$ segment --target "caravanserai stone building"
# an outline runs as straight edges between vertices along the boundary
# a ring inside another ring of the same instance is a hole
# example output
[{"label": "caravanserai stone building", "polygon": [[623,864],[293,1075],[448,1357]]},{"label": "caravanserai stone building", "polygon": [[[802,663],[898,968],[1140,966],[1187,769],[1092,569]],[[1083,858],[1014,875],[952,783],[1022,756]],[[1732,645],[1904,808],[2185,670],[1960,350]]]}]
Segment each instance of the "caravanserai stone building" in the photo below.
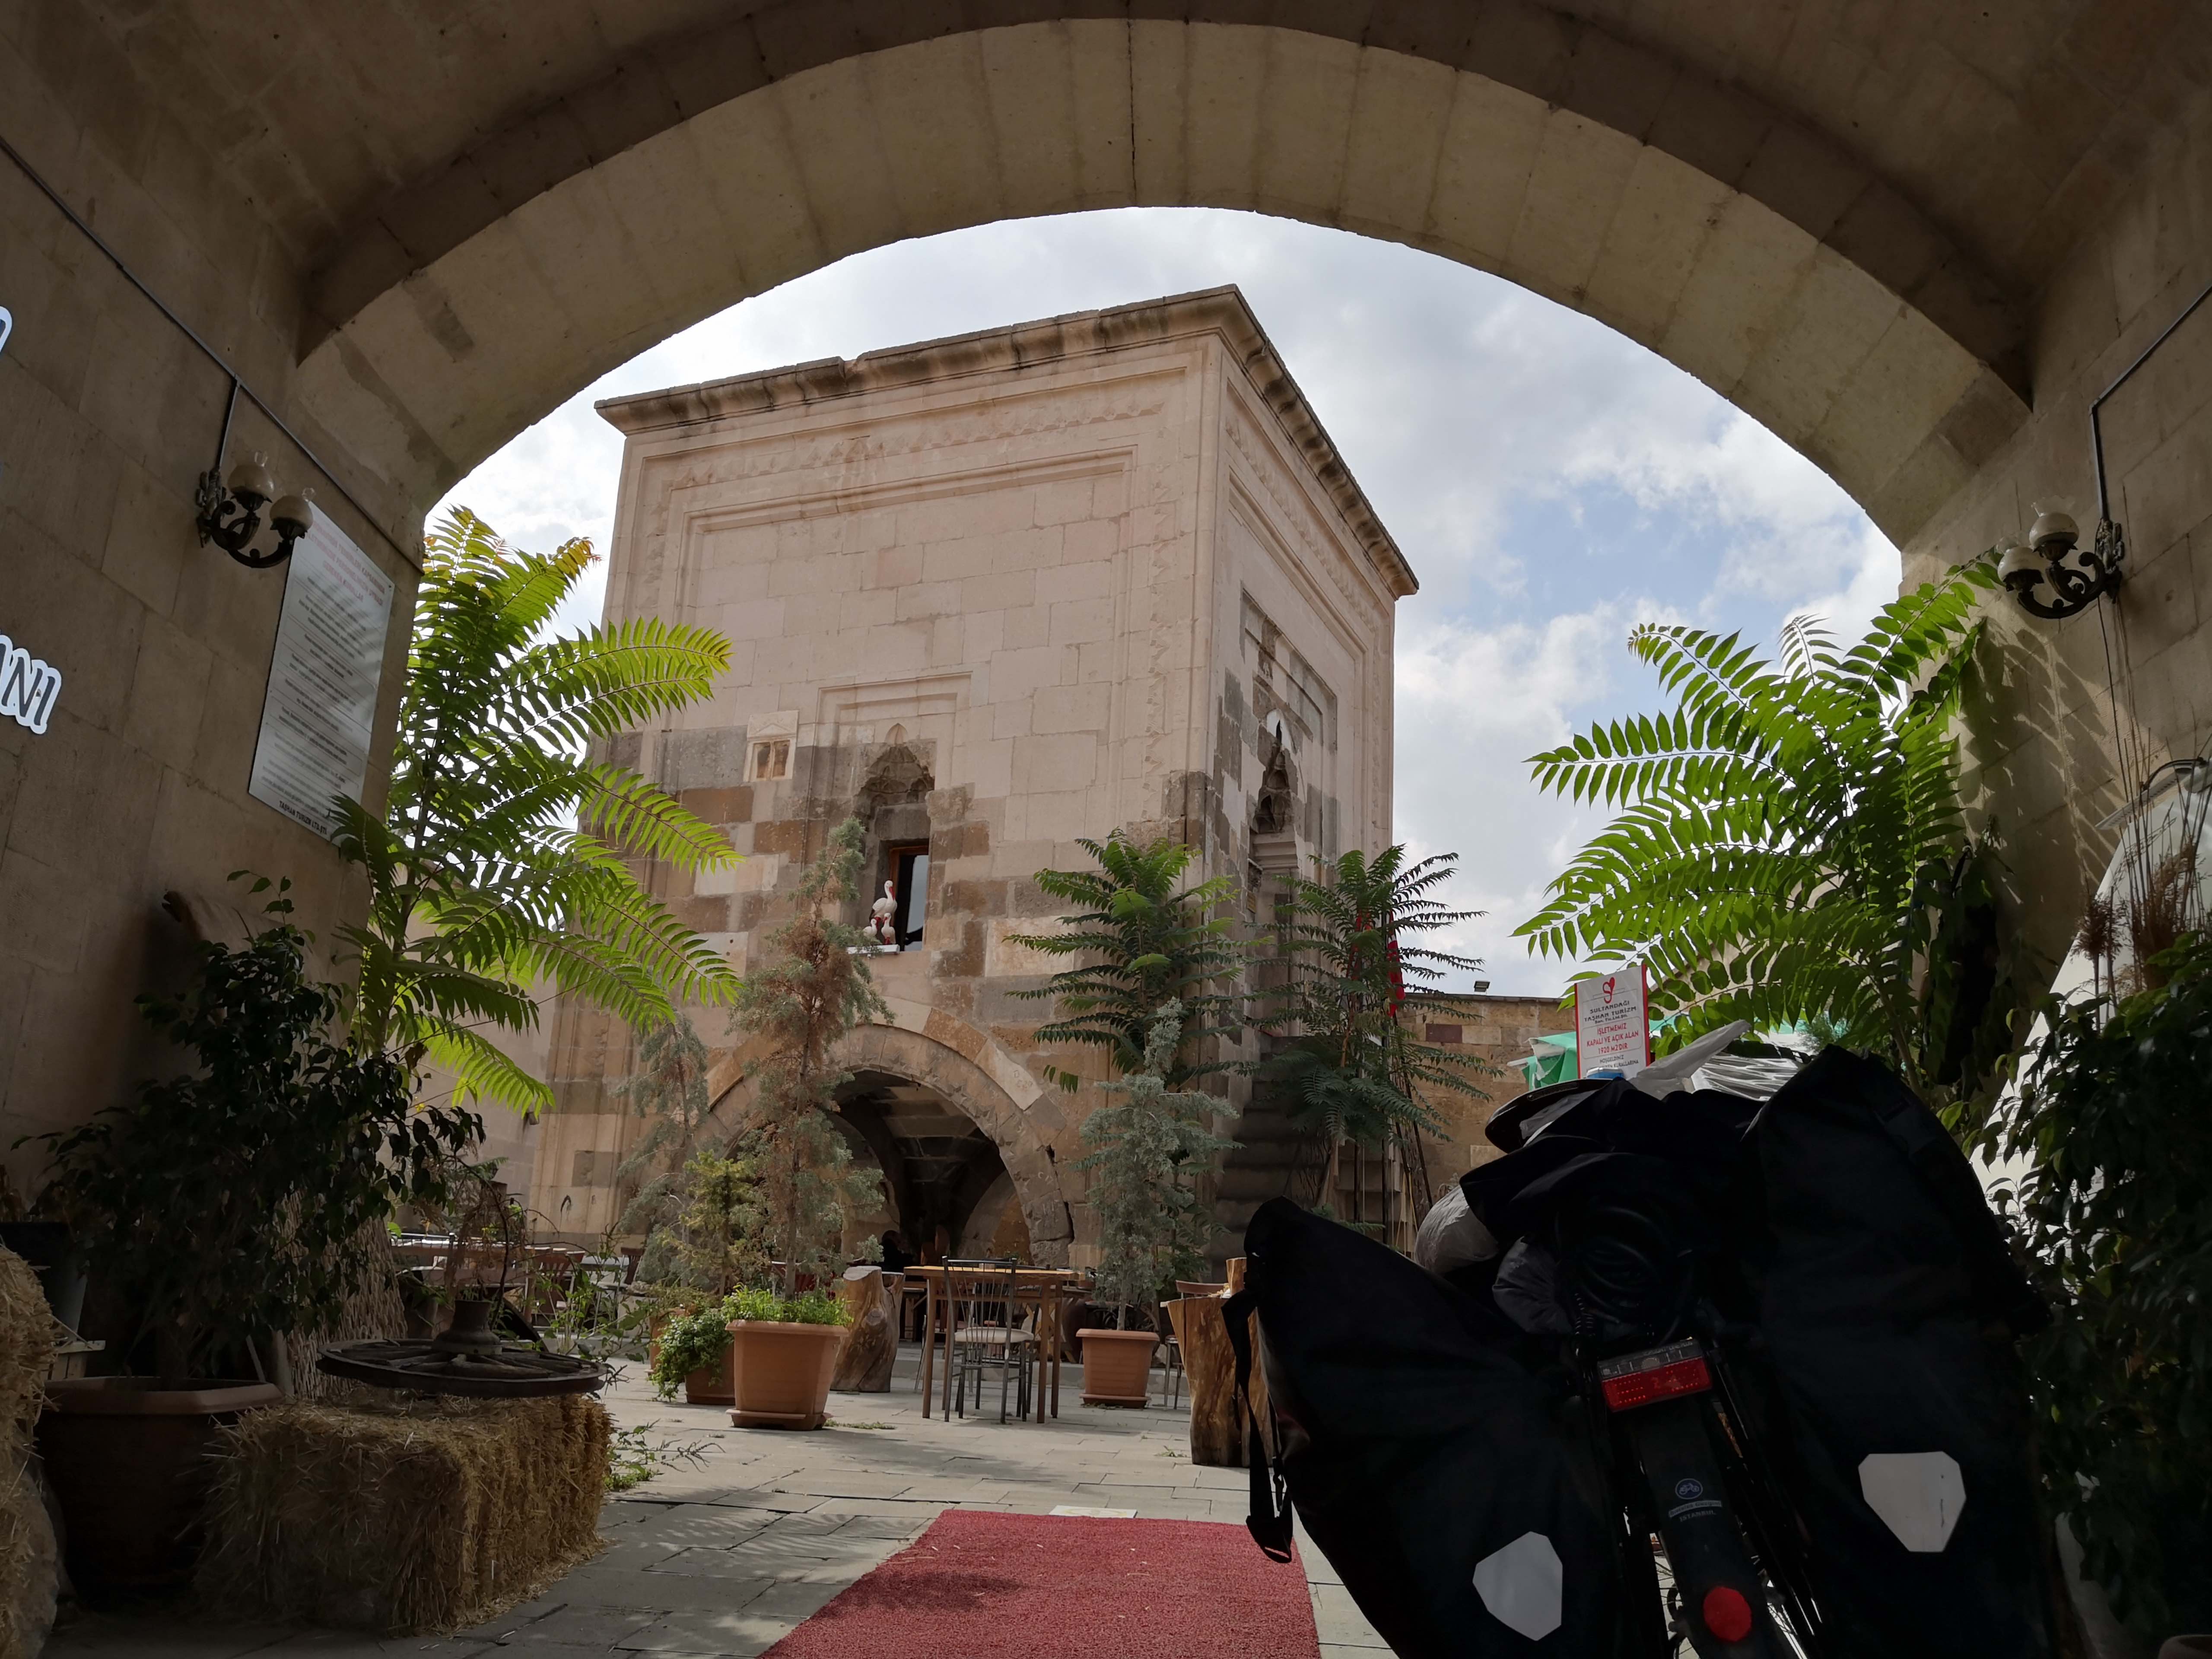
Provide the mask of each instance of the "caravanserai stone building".
[{"label": "caravanserai stone building", "polygon": [[[893,1221],[917,1244],[975,1249],[996,1241],[1044,1262],[1085,1259],[1081,1119],[1096,1101],[1047,1083],[1043,1068],[1087,1062],[1032,1042],[1048,1005],[1017,998],[1056,965],[1013,939],[1049,927],[1060,907],[1035,885],[1037,871],[1085,863],[1078,839],[1127,831],[1187,842],[1256,908],[1272,876],[1391,837],[1393,611],[1416,580],[1238,292],[1225,289],[601,403],[626,438],[606,613],[708,625],[730,638],[732,665],[712,698],[616,750],[729,834],[745,860],[718,877],[654,870],[653,884],[744,972],[835,824],[857,812],[870,830],[857,922],[891,883],[900,950],[871,962],[895,1021],[859,1030],[845,1047],[842,1115],[857,1152],[882,1167]],[[559,1013],[551,1052],[559,1108],[543,1126],[531,1203],[565,1236],[596,1240],[617,1224],[617,1170],[641,1125],[615,1091],[633,1064],[628,1031],[588,1009]],[[722,1117],[742,1109],[743,1067],[719,1012],[698,1012]],[[1223,1220],[1233,1228],[1260,1194],[1224,1190]]]}]

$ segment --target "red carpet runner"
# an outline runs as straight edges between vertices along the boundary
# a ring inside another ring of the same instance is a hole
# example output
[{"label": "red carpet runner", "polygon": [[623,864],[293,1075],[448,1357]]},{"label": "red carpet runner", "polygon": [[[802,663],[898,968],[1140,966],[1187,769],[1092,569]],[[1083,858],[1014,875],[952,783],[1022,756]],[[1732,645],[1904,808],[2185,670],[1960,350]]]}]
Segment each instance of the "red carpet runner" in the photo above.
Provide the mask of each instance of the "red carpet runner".
[{"label": "red carpet runner", "polygon": [[1318,1659],[1318,1641],[1303,1568],[1267,1560],[1241,1525],[1158,1520],[1027,1516],[950,1510],[911,1546],[865,1576],[769,1650],[764,1659]]}]

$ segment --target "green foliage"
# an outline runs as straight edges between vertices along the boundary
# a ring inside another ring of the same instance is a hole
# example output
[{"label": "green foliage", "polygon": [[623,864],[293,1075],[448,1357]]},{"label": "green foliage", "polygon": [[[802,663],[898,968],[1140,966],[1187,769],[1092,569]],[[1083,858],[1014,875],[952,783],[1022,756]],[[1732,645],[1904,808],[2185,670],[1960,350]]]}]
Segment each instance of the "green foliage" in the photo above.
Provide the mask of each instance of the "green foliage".
[{"label": "green foliage", "polygon": [[1531,761],[1539,784],[1572,799],[1624,809],[1551,884],[1551,902],[1516,931],[1541,952],[1566,959],[1649,963],[1658,1009],[1677,1012],[1683,1039],[1740,1017],[1765,1029],[1821,1018],[1856,1033],[1924,1094],[1933,1093],[1947,1057],[1963,1067],[1985,1010],[1923,1003],[1923,972],[1945,949],[1944,915],[1970,908],[1986,871],[1961,822],[1952,726],[1982,629],[1973,612],[1995,576],[1986,556],[1886,606],[1863,641],[1843,652],[1808,618],[1786,625],[1778,668],[1737,640],[1686,627],[1642,625],[1631,635],[1631,649],[1657,669],[1674,709],[1595,727]]},{"label": "green foliage", "polygon": [[2049,1504],[2069,1513],[2089,1576],[2106,1584],[2120,1613],[2149,1636],[2212,1627],[2212,1115],[2204,1109],[2206,1079],[2212,1074],[2212,937],[2190,934],[2155,961],[2166,983],[2116,1001],[2109,994],[2048,1008],[2045,1032],[2020,1067],[2021,1085],[1972,1139],[1976,1151],[2027,1164],[2008,1209],[2057,1317],[2024,1346]]},{"label": "green foliage", "polygon": [[786,1296],[763,1287],[750,1287],[736,1291],[725,1304],[731,1319],[839,1326],[850,1323],[849,1312],[833,1294],[815,1290]]},{"label": "green foliage", "polygon": [[[1408,990],[1425,990],[1449,972],[1475,972],[1480,963],[1419,942],[1480,913],[1447,909],[1434,891],[1449,878],[1457,855],[1445,853],[1407,865],[1403,846],[1390,846],[1369,859],[1358,848],[1346,852],[1326,872],[1328,880],[1295,878],[1278,914],[1274,951],[1283,974],[1262,1024],[1285,1044],[1260,1065],[1259,1078],[1286,1097],[1294,1121],[1330,1149],[1322,1190],[1324,1201],[1334,1193],[1339,1152],[1345,1140],[1380,1151],[1393,1136],[1443,1132],[1444,1123],[1420,1097],[1424,1087],[1481,1097],[1475,1078],[1486,1069],[1476,1057],[1417,1040],[1401,1016]],[[1465,1006],[1462,1000],[1431,991],[1423,1006],[1440,1012]]]},{"label": "green foliage", "polygon": [[368,874],[368,920],[341,931],[360,959],[360,986],[352,1023],[358,1045],[398,1050],[410,1066],[425,1055],[455,1073],[463,1095],[544,1109],[550,1091],[483,1035],[486,1025],[526,1032],[538,1019],[532,987],[540,977],[641,1029],[670,1022],[684,1000],[727,1001],[736,983],[720,955],[642,888],[627,860],[651,857],[693,872],[725,867],[736,858],[724,836],[635,772],[590,756],[590,746],[706,697],[728,662],[728,642],[709,631],[643,619],[547,641],[537,637],[593,559],[588,542],[573,539],[549,556],[513,550],[464,508],[428,535],[388,801],[382,820],[346,802],[338,846]]},{"label": "green foliage", "polygon": [[763,1243],[768,1215],[757,1171],[750,1161],[719,1156],[703,1147],[691,1154],[671,1182],[670,1195],[676,1206],[668,1221],[655,1225],[641,1255],[637,1272],[642,1282],[720,1295],[767,1276],[770,1263]]},{"label": "green foliage", "polygon": [[[1241,1039],[1242,997],[1215,988],[1241,972],[1245,956],[1230,936],[1231,922],[1223,913],[1235,886],[1226,877],[1181,886],[1194,854],[1191,848],[1160,838],[1141,848],[1118,829],[1104,842],[1078,841],[1099,866],[1095,871],[1040,871],[1036,883],[1048,896],[1085,908],[1061,919],[1062,932],[1012,937],[1012,943],[1078,963],[1054,975],[1045,987],[1014,992],[1017,997],[1054,1000],[1060,1018],[1037,1029],[1036,1040],[1103,1048],[1120,1073],[1141,1071],[1157,1011],[1172,999],[1183,1006],[1182,1048],[1211,1038]],[[1224,1060],[1188,1061],[1179,1047],[1163,1076],[1170,1085],[1228,1066]],[[1073,1073],[1049,1067],[1047,1073],[1072,1092],[1081,1080]]]},{"label": "green foliage", "polygon": [[722,1299],[715,1299],[695,1311],[675,1315],[661,1329],[648,1375],[660,1398],[672,1398],[692,1372],[714,1366],[729,1345],[728,1324],[733,1317]]},{"label": "green foliage", "polygon": [[630,1490],[679,1463],[699,1466],[714,1445],[712,1439],[699,1439],[683,1443],[664,1437],[655,1438],[651,1432],[658,1425],[649,1421],[616,1426],[611,1437],[605,1486],[611,1493]]},{"label": "green foliage", "polygon": [[825,1280],[842,1267],[841,1248],[847,1206],[866,1201],[847,1144],[830,1118],[836,1088],[849,1079],[830,1058],[836,1044],[860,1024],[890,1019],[890,1011],[872,986],[861,931],[824,913],[853,902],[866,828],[854,817],[837,826],[823,855],[808,867],[796,894],[797,917],[767,937],[767,962],[740,988],[732,1027],[767,1051],[748,1071],[755,1086],[749,1112],[735,1146],[758,1176],[766,1243],[778,1263],[787,1295],[801,1274]]},{"label": "green foliage", "polygon": [[708,1085],[710,1058],[687,1016],[679,1014],[674,1021],[645,1032],[638,1042],[638,1069],[615,1090],[647,1123],[617,1171],[617,1183],[630,1193],[615,1231],[645,1239],[637,1270],[641,1281],[721,1294],[766,1268],[756,1239],[761,1219],[753,1170],[742,1161],[721,1157],[699,1142],[711,1119]]},{"label": "green foliage", "polygon": [[712,1302],[702,1309],[672,1317],[663,1328],[648,1375],[661,1399],[672,1398],[691,1372],[713,1367],[729,1346],[731,1322],[744,1320],[842,1326],[849,1322],[849,1315],[834,1296],[817,1291],[786,1296],[763,1288],[746,1288]]},{"label": "green foliage", "polygon": [[1212,1133],[1207,1121],[1223,1103],[1205,1093],[1172,1091],[1165,1081],[1181,1042],[1183,1009],[1172,999],[1158,1009],[1137,1067],[1119,1082],[1099,1085],[1101,1092],[1123,1097],[1120,1103],[1095,1108],[1082,1125],[1083,1139],[1093,1149],[1073,1166],[1095,1173],[1086,1196],[1099,1216],[1102,1244],[1095,1292],[1104,1302],[1147,1313],[1177,1279],[1200,1278],[1214,1220],[1190,1184],[1191,1177],[1234,1143]]},{"label": "green foliage", "polygon": [[[370,1270],[358,1237],[400,1204],[443,1201],[451,1170],[482,1134],[481,1119],[459,1108],[413,1108],[409,1070],[392,1055],[341,1045],[342,992],[307,975],[305,933],[279,919],[240,949],[200,944],[191,982],[180,996],[139,998],[143,1017],[170,1041],[197,1055],[197,1071],[142,1086],[131,1102],[51,1141],[56,1166],[46,1201],[82,1231],[94,1272],[145,1322],[167,1377],[203,1375],[227,1341],[325,1328]],[[291,907],[280,890],[270,910],[281,918]]]}]

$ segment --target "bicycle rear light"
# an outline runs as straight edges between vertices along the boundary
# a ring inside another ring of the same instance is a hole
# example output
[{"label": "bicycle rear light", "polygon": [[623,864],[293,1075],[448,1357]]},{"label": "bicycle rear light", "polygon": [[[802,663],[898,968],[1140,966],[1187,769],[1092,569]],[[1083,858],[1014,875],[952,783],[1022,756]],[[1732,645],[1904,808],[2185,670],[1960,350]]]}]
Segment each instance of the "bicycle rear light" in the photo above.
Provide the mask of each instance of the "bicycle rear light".
[{"label": "bicycle rear light", "polygon": [[1608,1410],[1620,1412],[1674,1397],[1710,1390],[1713,1384],[1707,1363],[1698,1345],[1692,1340],[1600,1362],[1597,1370]]},{"label": "bicycle rear light", "polygon": [[1732,1587],[1718,1586],[1708,1590],[1701,1601],[1700,1611],[1708,1632],[1721,1641],[1732,1644],[1743,1641],[1751,1632],[1753,1623],[1750,1604],[1741,1593]]}]

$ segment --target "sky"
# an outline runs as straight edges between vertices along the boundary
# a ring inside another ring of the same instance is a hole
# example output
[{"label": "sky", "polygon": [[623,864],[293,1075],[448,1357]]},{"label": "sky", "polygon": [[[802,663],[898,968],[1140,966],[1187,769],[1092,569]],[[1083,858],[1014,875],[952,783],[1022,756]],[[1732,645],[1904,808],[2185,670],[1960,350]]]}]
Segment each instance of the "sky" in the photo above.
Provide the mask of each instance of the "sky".
[{"label": "sky", "polygon": [[[1413,854],[1458,854],[1452,902],[1483,914],[1449,936],[1499,994],[1556,994],[1573,965],[1530,956],[1513,929],[1541,906],[1546,885],[1604,820],[1536,790],[1526,759],[1597,720],[1663,707],[1654,676],[1626,651],[1629,629],[1649,618],[1735,631],[1771,646],[1788,616],[1809,611],[1852,635],[1897,591],[1899,552],[1818,468],[1690,376],[1602,325],[1482,272],[1401,246],[1262,216],[1213,210],[1135,209],[1001,223],[904,242],[852,257],[717,314],[633,359],[513,440],[453,489],[446,505],[468,505],[514,544],[541,550],[580,534],[605,551],[614,512],[622,438],[592,410],[592,400],[1236,283],[1422,583],[1397,609],[1395,833]],[[597,621],[605,587],[602,565],[579,592],[565,622]]]}]

